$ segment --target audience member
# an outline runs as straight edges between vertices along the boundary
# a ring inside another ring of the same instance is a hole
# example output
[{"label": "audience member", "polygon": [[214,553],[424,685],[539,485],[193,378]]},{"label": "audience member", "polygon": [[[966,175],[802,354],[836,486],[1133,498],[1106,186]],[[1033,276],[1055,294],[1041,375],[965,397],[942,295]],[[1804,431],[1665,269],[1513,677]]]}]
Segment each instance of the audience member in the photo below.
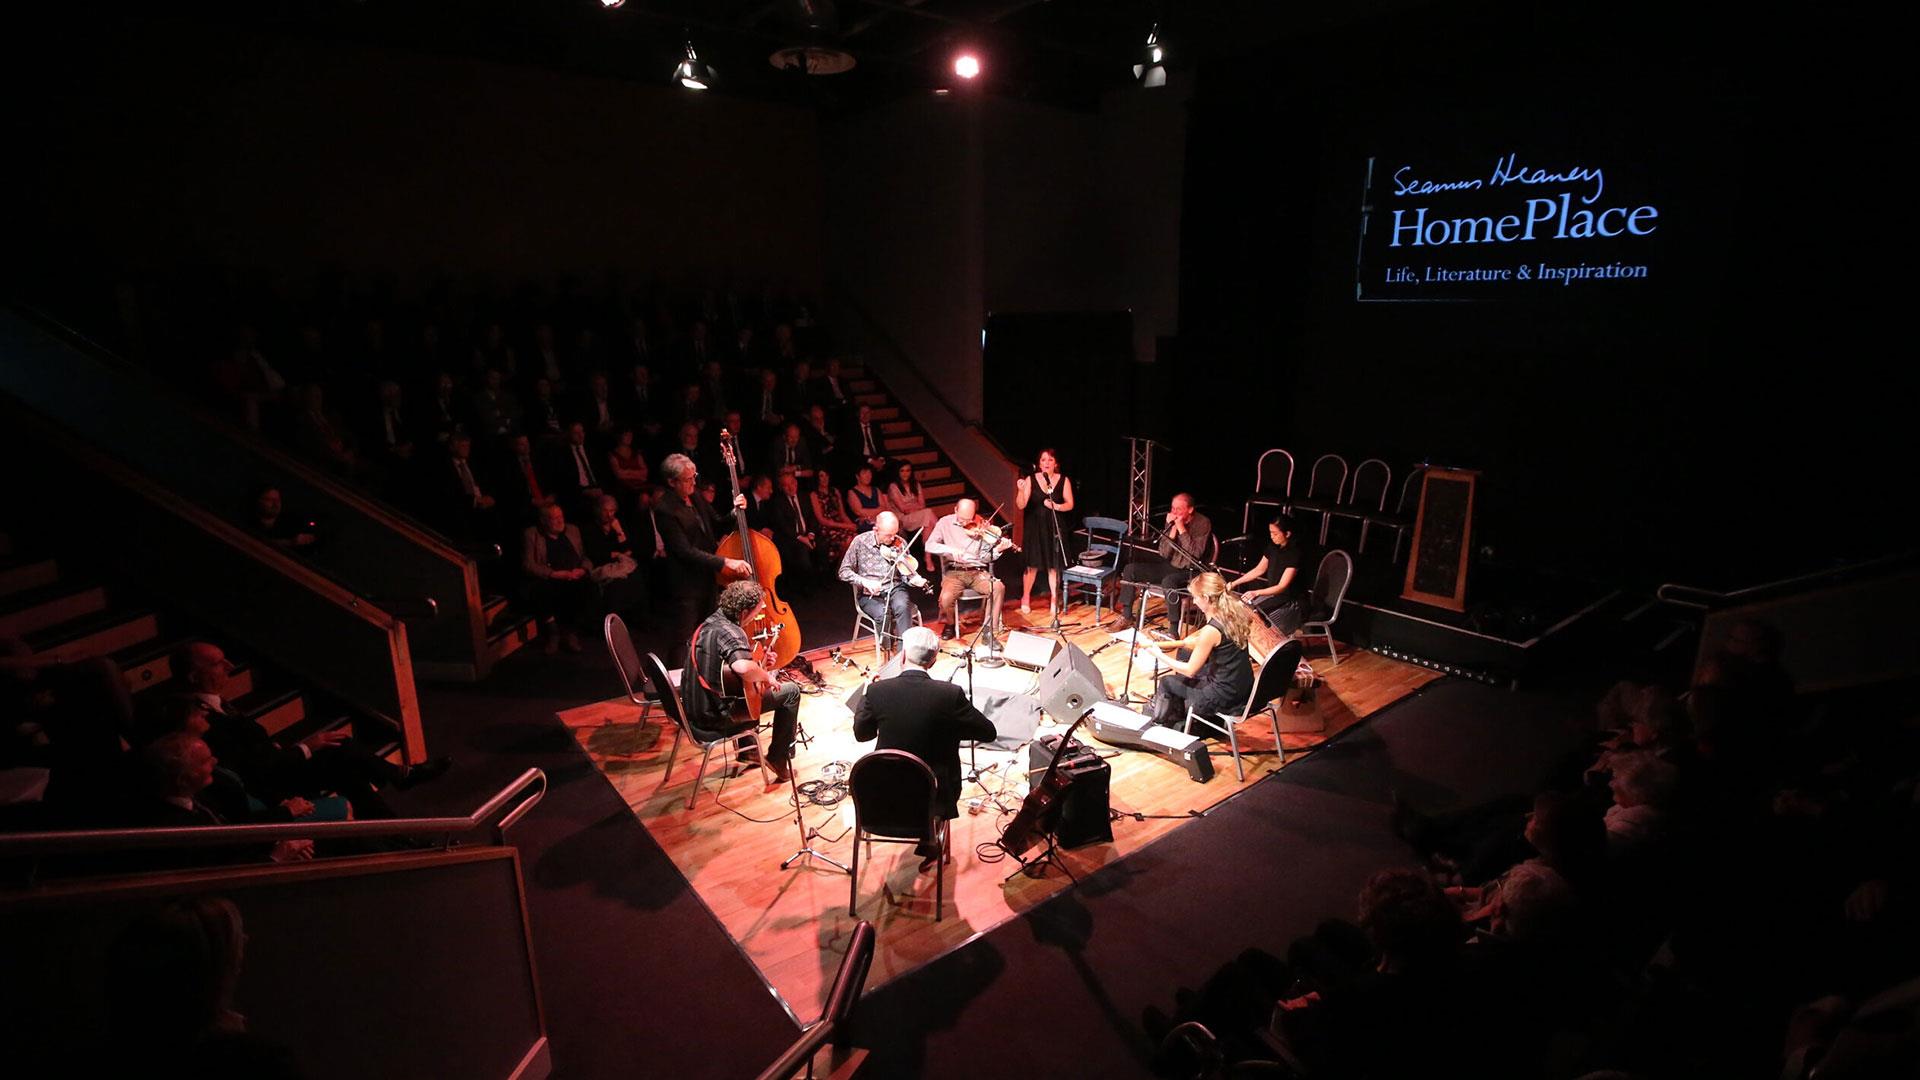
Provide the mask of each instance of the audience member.
[{"label": "audience member", "polygon": [[593,578],[594,564],[587,558],[579,528],[566,522],[563,509],[552,502],[541,509],[537,524],[524,529],[522,568],[529,580],[529,597],[534,615],[543,620],[548,634],[545,649],[550,655],[563,646],[570,652],[583,651],[578,631],[589,624],[593,616],[596,598]]},{"label": "audience member", "polygon": [[168,1080],[298,1080],[305,1075],[289,1052],[251,1033],[236,1004],[247,938],[237,906],[223,898],[196,896],[174,900],[130,923],[107,948],[104,990],[112,1036],[98,1051],[95,1075],[140,1076]]}]

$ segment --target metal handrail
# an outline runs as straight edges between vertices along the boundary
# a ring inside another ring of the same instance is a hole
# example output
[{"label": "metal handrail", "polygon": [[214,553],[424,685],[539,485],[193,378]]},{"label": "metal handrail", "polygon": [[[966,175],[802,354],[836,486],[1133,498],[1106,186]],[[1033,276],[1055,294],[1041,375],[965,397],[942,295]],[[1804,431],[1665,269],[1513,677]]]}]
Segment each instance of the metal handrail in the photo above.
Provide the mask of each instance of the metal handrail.
[{"label": "metal handrail", "polygon": [[404,619],[411,617],[417,620],[430,621],[439,618],[440,608],[438,600],[434,597],[425,595],[417,596],[390,596],[370,595],[364,598],[392,615]]},{"label": "metal handrail", "polygon": [[856,926],[828,994],[826,1007],[820,1021],[810,1028],[778,1059],[759,1075],[759,1080],[788,1080],[805,1068],[810,1076],[812,1057],[831,1040],[840,1045],[847,1030],[853,1009],[862,993],[875,951],[876,933],[871,922],[862,920]]},{"label": "metal handrail", "polygon": [[1893,567],[1920,559],[1920,550],[1909,550],[1885,556],[1732,590],[1724,591],[1675,583],[1664,583],[1655,590],[1655,598],[1663,603],[1705,611],[1759,598],[1761,594],[1817,583],[1827,582],[1872,570]]},{"label": "metal handrail", "polygon": [[387,837],[461,833],[478,829],[531,787],[536,789],[495,825],[495,843],[504,843],[504,832],[543,798],[549,782],[541,769],[531,767],[472,812],[462,817],[425,817],[354,821],[155,828],[90,829],[0,834],[0,856],[35,855],[164,848],[251,845],[294,839],[333,840],[347,838]]}]

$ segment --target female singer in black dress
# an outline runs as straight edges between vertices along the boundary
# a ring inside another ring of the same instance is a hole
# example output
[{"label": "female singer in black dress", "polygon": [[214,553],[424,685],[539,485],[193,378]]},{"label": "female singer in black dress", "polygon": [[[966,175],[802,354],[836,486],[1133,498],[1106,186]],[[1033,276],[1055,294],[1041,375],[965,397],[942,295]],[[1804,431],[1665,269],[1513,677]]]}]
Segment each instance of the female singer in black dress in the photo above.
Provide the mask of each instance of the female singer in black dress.
[{"label": "female singer in black dress", "polygon": [[1056,614],[1063,610],[1061,571],[1065,568],[1064,539],[1065,524],[1057,516],[1072,511],[1075,506],[1071,481],[1060,473],[1056,453],[1050,448],[1040,450],[1036,472],[1016,480],[1015,506],[1024,512],[1024,530],[1026,562],[1020,611],[1023,615],[1030,614],[1031,592],[1039,570],[1047,569],[1051,601]]}]

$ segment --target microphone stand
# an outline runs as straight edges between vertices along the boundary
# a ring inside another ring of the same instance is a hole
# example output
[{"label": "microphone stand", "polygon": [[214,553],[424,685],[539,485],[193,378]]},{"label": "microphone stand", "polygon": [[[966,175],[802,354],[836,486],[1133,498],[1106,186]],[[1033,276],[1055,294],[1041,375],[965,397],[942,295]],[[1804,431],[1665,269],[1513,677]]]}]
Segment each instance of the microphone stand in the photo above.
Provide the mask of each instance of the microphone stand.
[{"label": "microphone stand", "polygon": [[843,873],[852,874],[849,867],[810,847],[811,840],[824,834],[817,828],[811,828],[804,822],[803,805],[798,791],[797,770],[789,767],[790,790],[800,837],[800,847],[779,865],[783,871],[804,860],[810,858],[826,864]]},{"label": "microphone stand", "polygon": [[[1006,662],[1000,654],[1000,646],[996,635],[988,631],[999,619],[1001,613],[993,608],[994,602],[992,588],[990,583],[983,605],[983,621],[966,647],[967,658],[969,666],[969,697],[972,693],[972,667],[975,661],[974,654],[979,638],[985,633],[989,643],[989,654],[978,661],[980,666],[994,668],[1004,666]],[[976,538],[976,556],[983,556],[986,564],[986,572],[990,579],[995,579],[995,564],[1001,553],[992,549],[999,543],[988,546]],[[956,623],[959,616],[958,599],[956,596],[954,611]]]},{"label": "microphone stand", "polygon": [[917,530],[913,537],[907,540],[902,547],[902,555],[898,557],[889,557],[889,582],[884,590],[878,594],[883,607],[880,620],[886,627],[879,632],[880,647],[884,652],[888,639],[898,643],[901,636],[891,632],[891,599],[895,592],[908,584],[901,577],[899,558],[910,557],[907,553],[913,542],[919,538],[921,530]]},{"label": "microphone stand", "polygon": [[[1063,534],[1057,507],[1053,506],[1053,496],[1049,493],[1043,493],[1043,502],[1050,516],[1054,534],[1053,541],[1061,567],[1057,571],[1049,571],[1050,608],[1052,616],[1050,630],[1063,644],[1069,644],[1065,632],[1069,624],[1063,624],[1060,616],[1064,603],[1065,572],[1068,566]],[[1054,490],[1059,491],[1067,481],[1062,475]],[[1056,581],[1062,586],[1058,591],[1054,588]]]},{"label": "microphone stand", "polygon": [[1124,699],[1131,703],[1136,697],[1131,689],[1131,677],[1137,650],[1141,623],[1144,619],[1145,606],[1147,597],[1145,589],[1138,589],[1136,597],[1137,611],[1134,618],[1128,649],[1128,663],[1122,686]]},{"label": "microphone stand", "polygon": [[[1185,557],[1195,571],[1222,574],[1220,568],[1201,557],[1187,552],[1176,541],[1173,545],[1176,555]],[[1167,540],[1167,533],[1164,528],[1156,527],[1151,521],[1143,522],[1151,534],[1150,538],[1155,540],[1157,549],[1158,544]],[[1177,621],[1172,612],[1173,605],[1170,597],[1165,597],[1168,604],[1167,614],[1169,626],[1183,629],[1183,619]],[[1140,609],[1144,615],[1144,603]],[[1149,587],[1160,588],[1156,585]]]}]

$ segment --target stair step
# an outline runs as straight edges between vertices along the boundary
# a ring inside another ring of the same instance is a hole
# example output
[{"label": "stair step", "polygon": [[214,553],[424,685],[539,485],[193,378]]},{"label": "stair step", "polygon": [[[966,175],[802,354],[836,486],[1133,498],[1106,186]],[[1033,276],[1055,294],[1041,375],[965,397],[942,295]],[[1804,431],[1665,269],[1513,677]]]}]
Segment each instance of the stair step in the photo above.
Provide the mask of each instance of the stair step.
[{"label": "stair step", "polygon": [[276,735],[301,722],[306,716],[305,700],[302,692],[296,688],[276,691],[263,691],[233,700],[234,709],[238,714],[258,722],[270,735]]},{"label": "stair step", "polygon": [[57,583],[59,576],[57,562],[51,558],[9,560],[0,566],[0,597]]},{"label": "stair step", "polygon": [[925,498],[930,502],[936,501],[955,500],[966,495],[966,486],[963,482],[954,481],[936,485],[926,485],[924,489]]},{"label": "stair step", "polygon": [[883,422],[899,419],[903,416],[900,408],[895,405],[872,408],[872,419]]},{"label": "stair step", "polygon": [[153,611],[103,611],[26,635],[26,640],[35,653],[63,663],[111,654],[153,639],[159,635],[158,616]]},{"label": "stair step", "polygon": [[898,435],[910,433],[915,429],[911,420],[895,420],[881,423],[881,431],[883,435]]},{"label": "stair step", "polygon": [[108,603],[106,587],[100,585],[76,586],[56,582],[50,585],[20,591],[7,596],[0,603],[0,634],[23,635],[104,610]]},{"label": "stair step", "polygon": [[492,662],[497,662],[506,658],[535,639],[539,631],[538,619],[529,616],[512,618],[500,629],[490,634],[488,638],[488,652]]},{"label": "stair step", "polygon": [[888,404],[890,400],[885,393],[869,392],[871,393],[855,393],[854,400],[856,405],[863,404],[879,407]]},{"label": "stair step", "polygon": [[930,465],[939,460],[939,451],[929,449],[897,455],[900,459],[914,464],[917,468],[926,465]]},{"label": "stair step", "polygon": [[491,627],[509,607],[509,600],[504,596],[489,596],[485,598],[483,606],[485,625]]},{"label": "stair step", "polygon": [[949,479],[953,477],[953,471],[950,466],[942,465],[936,465],[923,468],[916,466],[916,477],[924,483]]},{"label": "stair step", "polygon": [[909,436],[888,438],[883,440],[885,446],[890,453],[896,451],[920,450],[927,445],[924,436],[915,435]]},{"label": "stair step", "polygon": [[137,693],[169,682],[172,678],[172,654],[179,647],[187,643],[187,639],[168,640],[156,639],[130,648],[117,651],[110,656],[121,670],[123,679],[130,693]]},{"label": "stair step", "polygon": [[848,389],[855,394],[873,394],[883,392],[877,380],[867,377],[860,377],[856,378],[850,377],[848,381]]}]

